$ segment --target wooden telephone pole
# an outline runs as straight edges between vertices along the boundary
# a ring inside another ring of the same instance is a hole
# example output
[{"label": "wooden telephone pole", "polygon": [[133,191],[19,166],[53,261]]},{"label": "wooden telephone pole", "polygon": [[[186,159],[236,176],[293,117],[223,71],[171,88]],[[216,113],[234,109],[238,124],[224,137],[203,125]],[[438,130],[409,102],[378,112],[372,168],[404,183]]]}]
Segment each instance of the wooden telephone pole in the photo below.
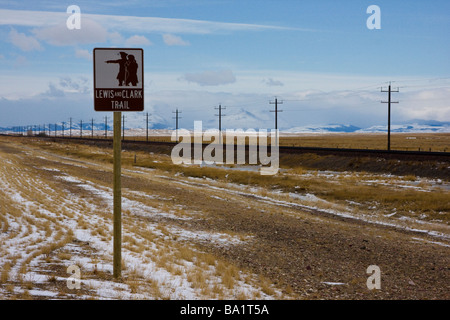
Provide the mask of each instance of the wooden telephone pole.
[{"label": "wooden telephone pole", "polygon": [[275,110],[270,110],[271,112],[275,112],[275,130],[276,138],[275,140],[278,145],[278,116],[277,118],[278,112],[282,112],[282,110],[278,110],[278,104],[283,104],[283,101],[278,101],[278,100],[276,97],[274,102],[268,102],[271,104],[275,104]]},{"label": "wooden telephone pole", "polygon": [[222,144],[222,116],[225,116],[222,113],[222,109],[226,109],[226,107],[222,107],[220,103],[218,108],[216,107],[215,109],[219,110],[219,113],[215,115],[219,117],[219,144]]},{"label": "wooden telephone pole", "polygon": [[391,131],[390,127],[391,125],[391,103],[400,103],[397,101],[391,101],[391,93],[394,92],[399,92],[399,91],[398,87],[396,90],[392,90],[391,86],[391,82],[389,82],[388,90],[383,90],[383,88],[381,88],[381,92],[388,92],[388,101],[381,101],[381,103],[387,103],[388,105],[388,141],[387,150],[390,151],[391,149],[390,133]]},{"label": "wooden telephone pole", "polygon": [[176,141],[178,144],[178,137],[179,121],[179,113],[180,113],[182,112],[178,110],[178,107],[175,112],[172,112],[176,114],[176,117],[173,119],[176,119]]}]

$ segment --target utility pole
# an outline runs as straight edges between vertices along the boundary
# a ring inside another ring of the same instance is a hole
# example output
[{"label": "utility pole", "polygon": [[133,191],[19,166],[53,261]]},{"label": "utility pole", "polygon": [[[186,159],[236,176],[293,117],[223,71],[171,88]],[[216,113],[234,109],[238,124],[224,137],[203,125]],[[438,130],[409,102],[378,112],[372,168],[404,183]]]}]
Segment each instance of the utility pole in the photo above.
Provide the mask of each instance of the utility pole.
[{"label": "utility pole", "polygon": [[278,104],[283,104],[283,101],[278,101],[278,100],[276,97],[274,102],[270,101],[269,103],[271,104],[275,104],[275,110],[270,110],[271,112],[275,112],[275,130],[279,129],[278,128],[278,121],[277,116],[278,112],[282,112],[284,110],[278,110]]},{"label": "utility pole", "polygon": [[283,101],[278,101],[278,100],[276,97],[274,102],[271,101],[268,103],[276,105],[275,106],[275,110],[270,110],[271,112],[275,112],[275,130],[276,138],[275,140],[278,145],[278,112],[282,112],[284,110],[278,110],[278,104],[283,104]]},{"label": "utility pole", "polygon": [[217,114],[215,115],[219,117],[219,144],[222,144],[222,116],[225,116],[223,115],[222,114],[222,109],[226,109],[226,107],[222,107],[220,103],[219,106],[220,107],[215,107],[216,110],[219,110],[219,114]]},{"label": "utility pole", "polygon": [[80,121],[80,137],[82,138],[83,125],[83,121],[81,119]]},{"label": "utility pole", "polygon": [[71,133],[72,127],[72,118],[70,118],[70,126],[69,131],[70,139],[72,136],[72,131]]},{"label": "utility pole", "polygon": [[105,139],[107,139],[107,116],[105,116]]},{"label": "utility pole", "polygon": [[178,110],[178,107],[175,112],[171,112],[176,114],[176,117],[172,119],[176,119],[176,141],[178,144],[178,138],[179,120],[180,116],[179,118],[179,113],[180,113],[182,112]]},{"label": "utility pole", "polygon": [[62,137],[64,137],[64,128],[65,122],[62,122]]},{"label": "utility pole", "polygon": [[93,138],[94,132],[94,120],[92,117],[91,122],[91,138]]},{"label": "utility pole", "polygon": [[381,87],[381,92],[388,92],[388,101],[381,101],[381,103],[387,103],[388,105],[388,141],[387,150],[390,151],[391,149],[390,133],[391,119],[391,103],[400,103],[397,101],[391,101],[391,93],[394,92],[399,92],[399,88],[395,89],[397,90],[392,90],[391,86],[391,82],[389,82],[388,90],[387,91],[382,89]]},{"label": "utility pole", "polygon": [[148,143],[148,130],[149,126],[148,128],[149,122],[149,113],[146,113],[146,140]]}]

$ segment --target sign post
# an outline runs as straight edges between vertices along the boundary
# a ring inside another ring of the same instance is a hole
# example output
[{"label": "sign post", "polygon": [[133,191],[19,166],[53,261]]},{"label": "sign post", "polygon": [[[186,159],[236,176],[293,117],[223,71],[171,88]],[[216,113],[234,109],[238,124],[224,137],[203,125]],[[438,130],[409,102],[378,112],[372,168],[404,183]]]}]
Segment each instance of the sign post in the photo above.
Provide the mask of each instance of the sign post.
[{"label": "sign post", "polygon": [[121,209],[122,205],[121,200],[121,116],[122,112],[114,112],[114,116],[113,153],[113,250],[114,254],[113,261],[113,275],[115,279],[119,279],[121,276],[121,248],[122,232]]},{"label": "sign post", "polygon": [[121,120],[122,112],[131,111],[144,111],[144,77],[143,68],[144,58],[142,49],[122,48],[95,48],[93,52],[94,70],[94,107],[95,111],[108,111],[114,113],[113,154],[113,241],[113,275],[115,279],[121,279],[121,261],[122,227],[121,207],[122,205],[121,196]]}]

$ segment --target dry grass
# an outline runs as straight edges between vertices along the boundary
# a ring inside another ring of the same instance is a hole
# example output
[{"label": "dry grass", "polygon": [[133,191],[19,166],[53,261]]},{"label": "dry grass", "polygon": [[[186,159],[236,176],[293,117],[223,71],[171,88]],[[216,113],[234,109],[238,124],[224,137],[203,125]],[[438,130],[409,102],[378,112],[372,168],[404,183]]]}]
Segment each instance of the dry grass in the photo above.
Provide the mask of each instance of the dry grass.
[{"label": "dry grass", "polygon": [[[111,223],[111,218],[96,197],[82,190],[74,189],[74,185],[54,178],[63,175],[60,171],[69,169],[62,164],[55,162],[50,172],[20,160],[15,161],[2,170],[2,181],[9,184],[10,190],[25,199],[24,206],[19,206],[5,193],[0,192],[2,216],[1,225],[4,230],[10,231],[12,219],[16,219],[22,227],[15,232],[10,232],[11,245],[19,246],[13,243],[15,237],[25,243],[25,239],[31,238],[26,244],[26,257],[14,257],[1,250],[0,256],[7,264],[2,264],[1,282],[4,288],[19,285],[21,289],[10,295],[20,299],[31,298],[30,291],[36,285],[28,278],[35,265],[77,264],[83,272],[83,280],[96,279],[107,281],[112,277],[104,272],[101,266],[109,262],[103,257],[93,256],[89,263],[81,263],[76,260],[78,256],[66,249],[67,245],[74,243],[74,233],[64,225],[70,221],[78,230],[88,232],[91,237],[106,242],[111,240],[111,229],[107,225]],[[155,263],[157,268],[175,276],[186,278],[192,288],[202,297],[214,297],[226,298],[234,295],[235,285],[241,280],[233,265],[225,261],[218,263],[216,257],[211,254],[202,252],[186,242],[177,241],[170,228],[162,222],[158,223],[153,231],[148,227],[148,223],[132,210],[124,210],[123,219],[123,251],[133,256],[139,256],[148,264]],[[130,264],[123,260],[124,283],[127,287],[126,292],[116,294],[122,297],[129,294],[141,296],[145,292],[158,300],[169,298],[175,293],[170,287],[170,282],[147,278],[134,263]],[[110,162],[110,156],[91,146],[65,146],[61,149],[58,144],[35,142],[39,150],[60,154],[66,158],[70,157],[88,166]],[[137,194],[130,194],[130,200],[174,214],[182,216],[188,215],[183,209],[170,202],[146,198]],[[67,293],[55,274],[48,274],[44,285],[48,287],[57,286],[62,288],[57,295],[64,298]],[[69,174],[81,181],[85,181],[86,177],[73,170]],[[215,266],[225,266],[226,272],[222,275],[214,272]],[[124,168],[132,159],[132,155],[124,153]],[[106,182],[90,178],[98,188]],[[58,267],[60,276],[67,277],[64,267]],[[88,292],[96,289],[93,285],[87,285]],[[38,150],[27,149],[30,156]],[[68,201],[72,202],[69,208],[64,204]],[[9,156],[0,150],[0,156]],[[75,197],[71,194],[76,191],[80,193]],[[19,270],[14,274],[10,274],[13,269]]]},{"label": "dry grass", "polygon": [[[330,148],[372,149],[386,150],[387,146],[387,133],[316,133],[285,134],[281,133],[279,142],[281,146],[321,147]],[[437,151],[450,152],[450,133],[391,133],[391,150],[428,151]],[[171,136],[150,136],[148,141],[163,142],[171,142]],[[145,141],[147,137],[137,136],[128,136],[125,140],[136,141]],[[226,137],[224,137],[224,144],[226,141]],[[205,143],[210,143],[210,141],[205,141]]]},{"label": "dry grass", "polygon": [[[192,217],[191,208],[178,206],[172,197],[145,197],[146,185],[173,180],[186,182],[183,191],[189,190],[189,184],[208,184],[233,190],[243,190],[254,195],[312,206],[321,209],[340,209],[349,207],[348,201],[357,203],[354,208],[364,213],[373,212],[381,216],[395,211],[397,216],[406,216],[423,220],[449,222],[450,203],[447,191],[435,188],[417,175],[410,174],[403,177],[379,175],[362,172],[326,173],[295,164],[285,166],[285,171],[274,176],[264,176],[254,172],[192,166],[179,166],[172,164],[169,156],[123,151],[123,168],[128,178],[135,179],[134,189],[124,192],[124,196],[144,207],[153,208],[152,214],[141,215],[139,210],[124,209],[123,222],[123,249],[130,257],[139,258],[143,266],[155,265],[155,269],[186,280],[199,297],[221,299],[231,298],[258,299],[265,295],[276,296],[278,291],[269,279],[249,272],[213,254],[204,252],[195,245],[195,241],[181,240],[174,231],[171,219],[157,218],[154,212],[169,213],[178,218]],[[51,264],[58,263],[65,266],[77,260],[77,255],[66,248],[77,240],[72,230],[65,225],[69,220],[79,232],[84,231],[97,241],[106,242],[112,241],[111,214],[99,197],[71,183],[64,182],[54,177],[63,173],[54,173],[35,168],[25,161],[11,156],[0,149],[0,157],[12,159],[12,163],[3,162],[0,180],[7,183],[31,204],[19,206],[4,192],[0,192],[0,225],[3,232],[8,231],[9,237],[1,240],[27,239],[26,257],[14,256],[7,253],[5,245],[0,252],[0,261],[8,261],[1,266],[0,283],[5,289],[20,283],[23,289],[21,298],[30,298],[29,290],[34,287],[27,278],[34,264]],[[112,159],[110,154],[103,149],[88,145],[50,143],[36,140],[25,146],[34,148],[31,152],[49,158],[44,163],[81,181],[86,181],[102,190],[110,186],[107,177]],[[156,299],[177,298],[174,290],[167,281],[151,278],[134,262],[123,261],[126,289],[123,293],[116,293],[123,298],[129,293],[137,296],[146,295]],[[108,282],[112,276],[100,266],[112,263],[107,255],[89,248],[90,263],[80,265],[86,279],[100,279]],[[77,167],[70,167],[62,162],[60,156],[73,159],[72,163],[86,167],[87,173]],[[249,236],[225,230],[225,234],[243,241]],[[322,200],[298,200],[295,195],[301,196],[306,194],[314,195]],[[203,205],[202,210],[206,212],[212,211],[217,204],[213,201]],[[49,274],[47,283],[50,287],[59,282]],[[284,298],[293,295],[292,288],[286,285]],[[258,290],[239,290],[243,284],[256,287]],[[309,161],[321,160],[317,155],[305,155]],[[281,214],[279,210],[267,209],[267,214]],[[132,171],[153,168],[148,174]],[[66,277],[65,270],[61,267],[60,274]],[[21,228],[12,227],[15,221]],[[89,245],[83,244],[84,250],[88,250]],[[59,295],[66,296],[64,289]],[[78,195],[71,198],[70,193]],[[135,153],[138,160],[134,163]]]},{"label": "dry grass", "polygon": [[[172,164],[170,157],[163,155],[149,155],[144,152],[137,152],[139,161],[134,165],[134,156],[136,152],[124,152],[123,154],[124,166],[132,166],[151,168],[174,174],[181,174],[186,177],[209,178],[214,180],[262,187],[260,195],[264,196],[272,189],[278,189],[288,192],[312,193],[328,201],[344,201],[348,200],[365,204],[369,207],[374,203],[379,203],[379,209],[389,212],[395,209],[405,215],[426,213],[427,219],[431,220],[437,218],[448,222],[449,216],[443,213],[450,212],[450,204],[448,198],[448,192],[436,190],[431,193],[425,193],[420,190],[396,188],[395,182],[390,181],[391,186],[385,185],[370,185],[359,183],[360,176],[355,174],[350,177],[340,178],[339,184],[313,175],[318,172],[298,165],[298,163],[313,163],[324,162],[323,166],[337,162],[332,156],[320,156],[312,154],[297,156],[282,157],[280,160],[285,169],[293,170],[294,175],[263,176],[258,173],[238,170],[225,170],[211,167],[189,166],[180,166]],[[355,147],[365,141],[378,141],[383,140],[383,135],[377,134],[337,134],[330,135],[311,136],[305,137],[314,141],[323,141],[344,139],[349,147]],[[393,140],[406,141],[410,142],[427,141],[427,148],[439,145],[444,145],[449,142],[450,134],[415,134],[416,139],[407,139],[412,134],[395,134]],[[97,152],[98,148],[91,146],[74,146],[67,144],[64,151],[83,159],[88,155],[88,159],[94,158],[98,161],[110,162],[111,158],[107,154]],[[372,163],[370,159],[355,159],[353,167],[363,167]],[[416,174],[406,174],[402,179],[406,181],[414,181],[418,179]],[[47,145],[44,147],[61,152],[61,148],[58,143],[52,146]],[[313,176],[305,177],[306,173],[312,172]],[[393,161],[392,165],[399,166],[398,161]],[[300,139],[297,137],[287,137],[291,139]],[[350,164],[346,163],[347,168],[353,166]],[[97,158],[91,155],[97,153]],[[389,160],[386,166],[390,165]]]},{"label": "dry grass", "polygon": [[[385,150],[387,147],[387,134],[383,133],[338,133],[334,134],[309,134],[285,135],[280,137],[280,145],[290,146],[313,147],[344,148],[357,149],[374,149]],[[435,151],[450,152],[450,133],[391,133],[391,150],[428,151]]]}]

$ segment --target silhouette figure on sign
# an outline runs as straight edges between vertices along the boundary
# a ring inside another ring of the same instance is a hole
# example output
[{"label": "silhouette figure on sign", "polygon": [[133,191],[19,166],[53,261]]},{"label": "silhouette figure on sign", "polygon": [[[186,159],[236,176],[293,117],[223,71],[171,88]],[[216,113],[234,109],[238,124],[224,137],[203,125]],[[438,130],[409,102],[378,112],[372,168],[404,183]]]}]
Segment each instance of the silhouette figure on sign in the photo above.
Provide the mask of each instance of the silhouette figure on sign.
[{"label": "silhouette figure on sign", "polygon": [[125,70],[126,68],[126,74],[125,85],[129,85],[130,82],[132,86],[136,86],[138,82],[137,75],[137,71],[138,65],[135,59],[134,55],[128,55],[128,61],[127,59]]},{"label": "silhouette figure on sign", "polygon": [[116,60],[108,60],[104,62],[109,63],[115,63],[119,64],[119,71],[116,78],[119,86],[123,86],[123,85],[127,86],[131,83],[132,86],[136,86],[138,82],[137,75],[137,71],[138,65],[136,62],[135,57],[124,52],[120,52],[121,58]]}]

